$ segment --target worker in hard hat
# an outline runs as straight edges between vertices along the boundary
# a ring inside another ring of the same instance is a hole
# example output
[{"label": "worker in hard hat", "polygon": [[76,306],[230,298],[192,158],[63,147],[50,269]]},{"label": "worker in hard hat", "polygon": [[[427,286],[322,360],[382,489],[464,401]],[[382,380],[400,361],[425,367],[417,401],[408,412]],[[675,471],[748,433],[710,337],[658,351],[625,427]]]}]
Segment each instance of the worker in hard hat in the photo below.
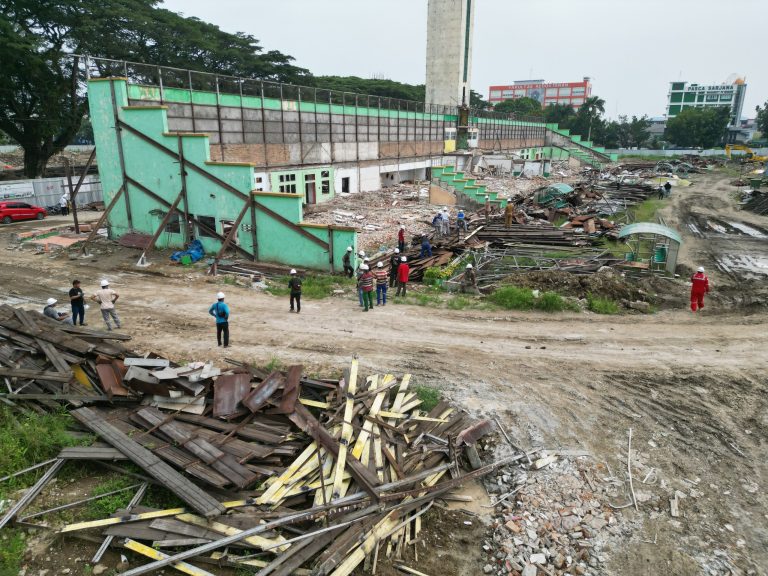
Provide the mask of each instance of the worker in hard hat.
[{"label": "worker in hard hat", "polygon": [[73,287],[68,292],[72,313],[73,325],[77,325],[79,317],[79,323],[82,327],[88,325],[84,322],[85,310],[86,310],[84,293],[80,286],[80,281],[76,279],[72,282]]},{"label": "worker in hard hat", "polygon": [[114,290],[110,288],[109,283],[105,278],[100,283],[101,289],[92,295],[91,299],[99,303],[103,319],[107,327],[108,332],[112,330],[110,319],[112,319],[119,330],[121,327],[121,323],[115,308],[115,304],[119,297],[118,293]]},{"label": "worker in hard hat", "polygon": [[46,305],[43,310],[43,315],[54,320],[63,322],[69,324],[73,324],[72,318],[70,314],[56,311],[57,298],[50,298],[46,301]]},{"label": "worker in hard hat", "polygon": [[228,306],[224,301],[225,299],[225,294],[219,291],[216,295],[217,301],[210,306],[208,313],[216,319],[216,326],[217,342],[218,346],[222,346],[222,335],[223,337],[223,347],[229,347],[229,322],[230,310]]},{"label": "worker in hard hat", "polygon": [[511,202],[508,202],[505,208],[504,214],[505,222],[505,228],[511,228],[513,221],[515,211],[514,206]]},{"label": "worker in hard hat", "polygon": [[396,248],[390,258],[389,265],[390,263],[389,276],[389,287],[391,288],[395,286],[397,275],[397,270],[400,263],[401,254],[401,250],[398,248]]},{"label": "worker in hard hat", "polygon": [[376,294],[377,306],[382,305],[386,305],[388,284],[388,274],[383,262],[379,261],[377,264],[373,272],[376,284]]},{"label": "worker in hard hat", "polygon": [[351,259],[352,257],[353,247],[349,246],[346,251],[344,255],[342,260],[344,272],[346,276],[351,278],[354,274],[354,270]]},{"label": "worker in hard hat", "polygon": [[426,234],[422,234],[421,238],[421,242],[420,259],[428,256],[431,257],[432,255],[432,247]]},{"label": "worker in hard hat", "polygon": [[477,286],[477,280],[476,271],[471,263],[466,265],[464,274],[463,275],[461,283],[461,292],[475,294],[479,294],[479,290]]},{"label": "worker in hard hat", "polygon": [[691,276],[691,280],[692,284],[691,289],[691,309],[693,313],[704,308],[704,295],[709,292],[709,284],[708,277],[706,276],[704,267],[700,266],[697,270],[697,272]]},{"label": "worker in hard hat", "polygon": [[403,252],[405,249],[405,226],[401,224],[398,233],[398,248],[399,252]]},{"label": "worker in hard hat", "polygon": [[401,296],[405,297],[407,290],[407,284],[409,280],[410,267],[407,263],[407,259],[405,256],[401,256],[401,261],[398,267],[397,278],[397,289],[396,296]]},{"label": "worker in hard hat", "polygon": [[361,265],[361,274],[358,280],[358,287],[362,294],[364,306],[364,311],[369,311],[369,309],[373,309],[373,303],[372,296],[373,298],[374,277],[370,270],[368,263]]},{"label": "worker in hard hat", "polygon": [[290,269],[290,277],[288,285],[290,292],[290,308],[289,312],[294,312],[294,306],[296,313],[300,313],[301,306],[302,281],[295,269]]}]

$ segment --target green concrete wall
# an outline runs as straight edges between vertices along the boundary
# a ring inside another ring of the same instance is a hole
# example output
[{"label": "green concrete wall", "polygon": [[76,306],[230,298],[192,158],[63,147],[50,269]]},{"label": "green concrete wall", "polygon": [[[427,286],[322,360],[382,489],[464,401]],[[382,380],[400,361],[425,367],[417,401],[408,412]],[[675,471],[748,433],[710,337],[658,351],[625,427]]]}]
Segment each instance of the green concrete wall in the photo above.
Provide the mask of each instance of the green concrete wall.
[{"label": "green concrete wall", "polygon": [[[183,190],[179,159],[164,152],[127,129],[116,132],[115,114],[123,122],[174,153],[181,147],[186,160],[238,191],[239,195],[191,168],[186,169],[187,210],[191,215],[212,217],[215,230],[222,236],[225,221],[235,221],[252,193],[254,166],[247,164],[210,162],[208,136],[196,134],[169,134],[165,106],[129,107],[127,82],[122,79],[99,79],[89,82],[89,102],[105,203],[109,204],[124,184],[123,173],[171,205]],[[329,251],[332,247],[334,265],[337,270],[348,245],[357,251],[355,229],[303,224],[302,194],[254,193],[253,199],[291,223],[293,227],[256,208],[256,235],[252,231],[250,214],[246,213],[237,234],[238,246],[262,260],[322,270],[330,269]],[[119,238],[130,231],[153,235],[168,207],[132,184],[126,184],[124,195],[113,208],[108,218],[111,238]],[[157,240],[157,247],[182,247],[186,244],[183,223],[179,233],[163,232]],[[222,243],[220,239],[206,236],[194,225],[190,233],[201,241],[207,253],[218,252]],[[329,167],[302,171],[302,189],[307,174],[316,172],[318,198],[323,195],[321,191],[321,170],[329,170],[329,197],[333,197],[333,172]],[[330,244],[328,248],[320,246],[298,231],[297,226],[308,234]],[[120,158],[119,143],[122,143],[123,163]],[[183,201],[178,208],[184,212]]]}]

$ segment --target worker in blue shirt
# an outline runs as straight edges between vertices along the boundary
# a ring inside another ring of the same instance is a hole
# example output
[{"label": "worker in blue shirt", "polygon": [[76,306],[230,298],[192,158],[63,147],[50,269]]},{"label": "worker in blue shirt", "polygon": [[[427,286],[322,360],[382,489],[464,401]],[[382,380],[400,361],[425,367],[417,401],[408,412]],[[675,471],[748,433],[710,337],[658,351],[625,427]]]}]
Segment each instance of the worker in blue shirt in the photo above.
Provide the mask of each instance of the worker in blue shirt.
[{"label": "worker in blue shirt", "polygon": [[468,227],[466,219],[463,210],[459,210],[459,211],[457,215],[457,229],[459,230],[463,229],[464,231],[468,231]]},{"label": "worker in blue shirt", "polygon": [[421,245],[420,258],[424,258],[426,256],[432,256],[432,248],[428,238],[426,234],[422,234],[421,241]]},{"label": "worker in blue shirt", "polygon": [[218,346],[222,346],[222,334],[223,336],[223,347],[229,347],[229,327],[228,323],[230,312],[228,305],[224,303],[225,295],[223,292],[218,292],[216,296],[217,298],[217,302],[211,305],[208,312],[212,316],[216,318],[216,329]]}]

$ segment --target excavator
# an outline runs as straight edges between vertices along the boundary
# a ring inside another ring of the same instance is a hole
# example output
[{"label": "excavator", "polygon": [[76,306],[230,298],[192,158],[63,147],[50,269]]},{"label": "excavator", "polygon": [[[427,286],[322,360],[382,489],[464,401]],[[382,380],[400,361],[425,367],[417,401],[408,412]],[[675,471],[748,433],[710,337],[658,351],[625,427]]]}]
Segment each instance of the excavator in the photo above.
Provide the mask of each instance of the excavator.
[{"label": "excavator", "polygon": [[742,160],[743,162],[754,163],[763,163],[768,162],[768,156],[761,156],[756,154],[752,149],[745,145],[737,144],[726,144],[725,148],[725,152],[728,158],[732,158],[731,152],[735,150],[746,152]]}]

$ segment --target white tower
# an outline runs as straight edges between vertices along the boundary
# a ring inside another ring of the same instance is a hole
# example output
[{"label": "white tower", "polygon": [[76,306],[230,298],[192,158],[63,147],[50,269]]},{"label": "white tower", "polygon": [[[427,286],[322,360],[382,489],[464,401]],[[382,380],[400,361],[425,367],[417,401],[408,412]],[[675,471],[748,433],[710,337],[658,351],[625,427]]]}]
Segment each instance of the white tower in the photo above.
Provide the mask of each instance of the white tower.
[{"label": "white tower", "polygon": [[472,46],[474,19],[474,7],[476,0],[428,0],[427,66],[426,71],[426,103],[455,106],[470,102]]}]

